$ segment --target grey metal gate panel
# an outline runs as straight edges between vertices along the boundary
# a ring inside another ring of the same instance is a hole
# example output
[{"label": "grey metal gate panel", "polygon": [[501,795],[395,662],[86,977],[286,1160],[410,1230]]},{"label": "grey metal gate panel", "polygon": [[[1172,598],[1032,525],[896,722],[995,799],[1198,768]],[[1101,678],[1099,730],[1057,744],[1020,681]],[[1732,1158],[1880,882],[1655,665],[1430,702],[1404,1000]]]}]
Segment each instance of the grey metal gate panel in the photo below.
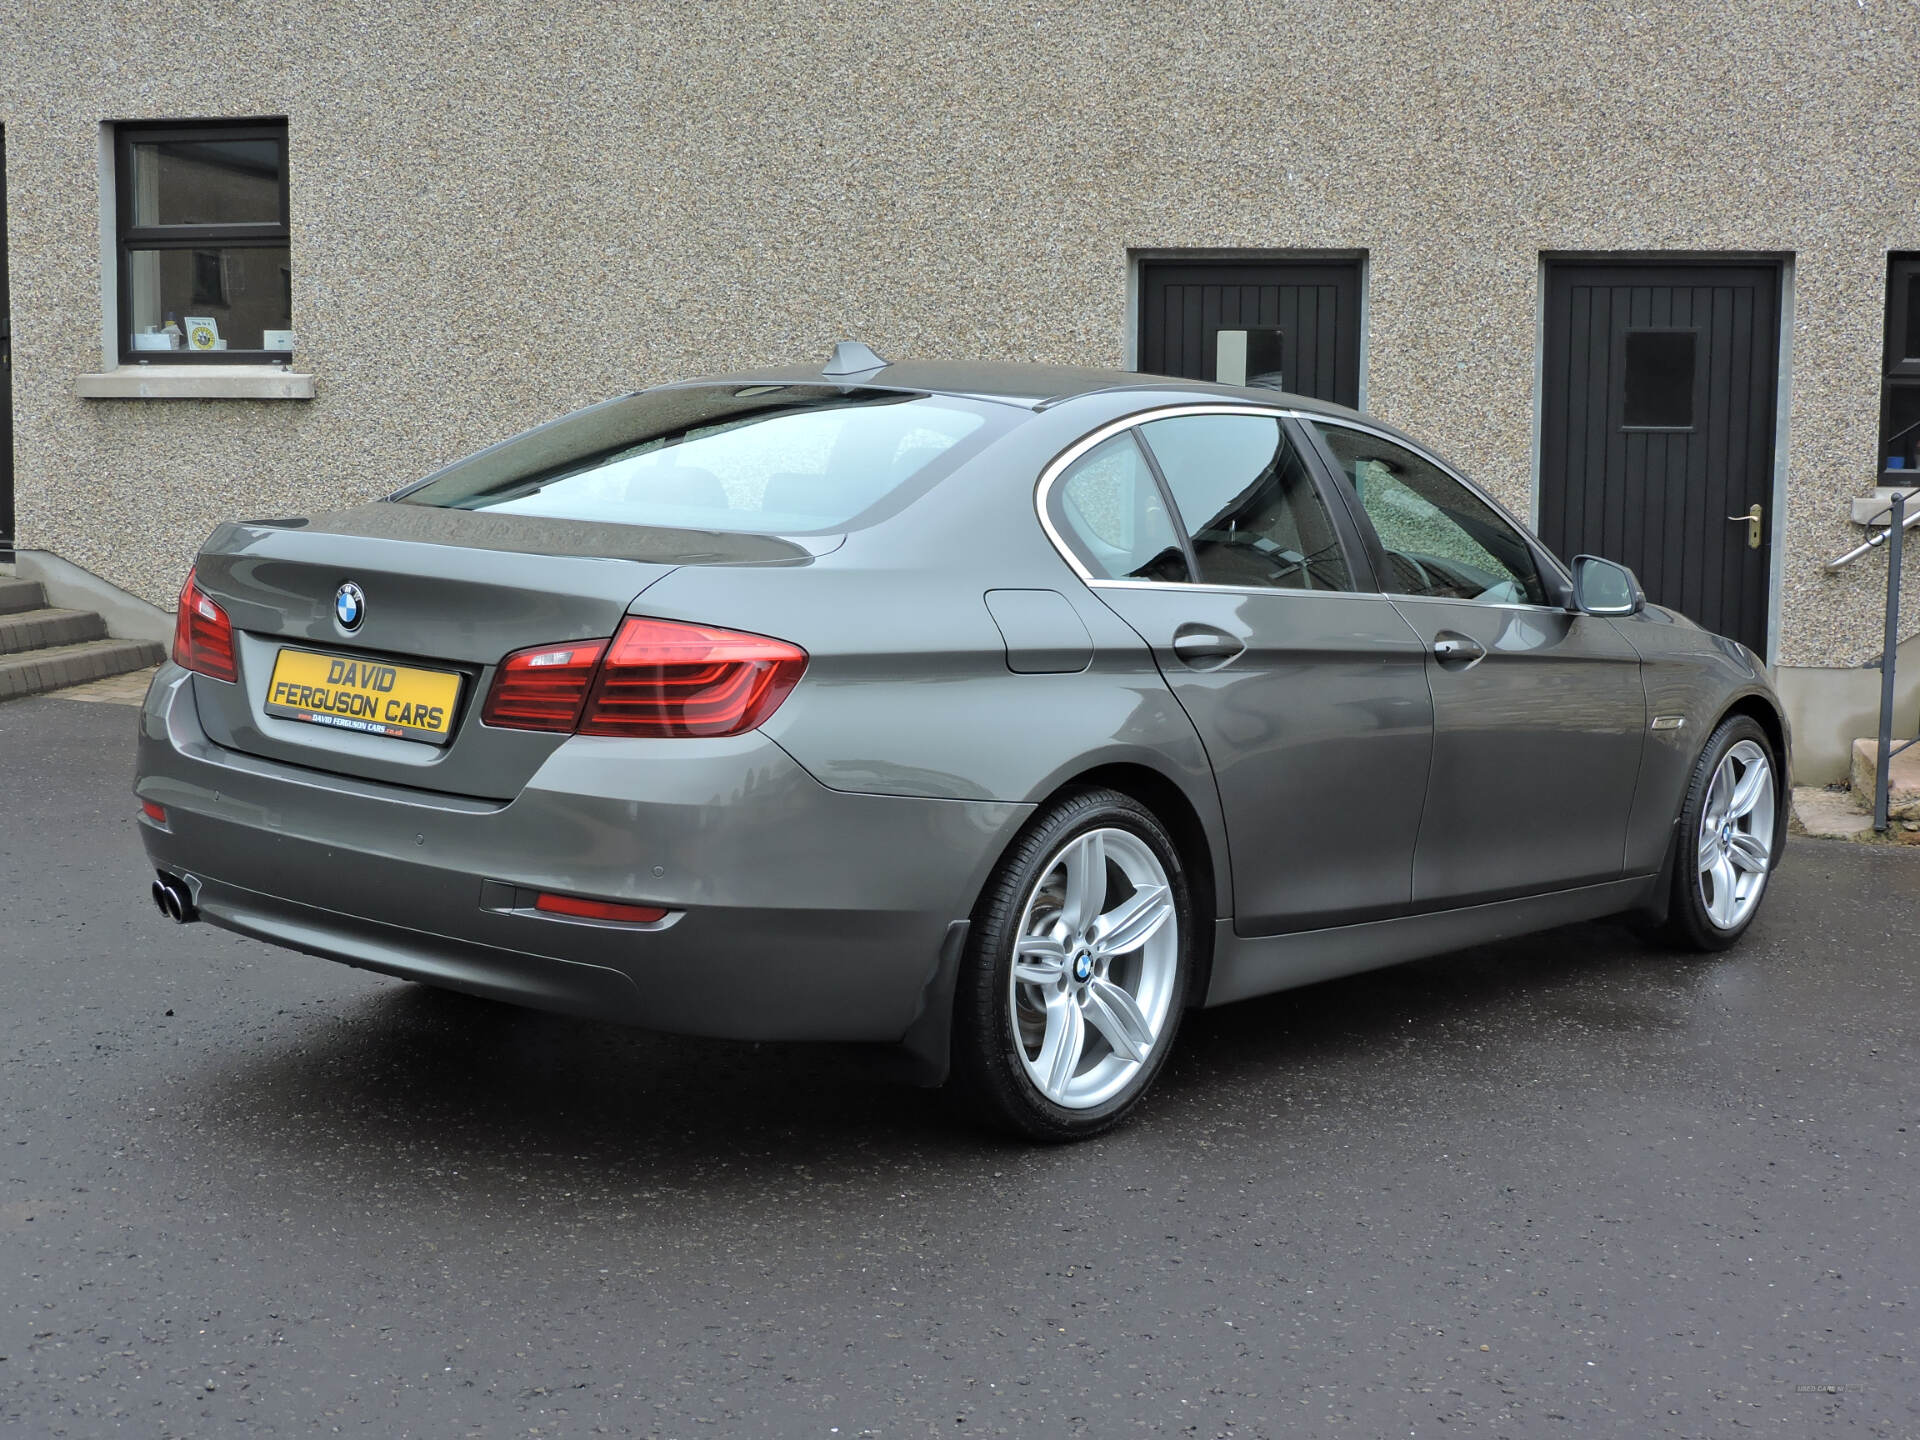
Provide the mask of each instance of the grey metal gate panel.
[{"label": "grey metal gate panel", "polygon": [[[1546,283],[1540,464],[1540,534],[1561,555],[1596,553],[1633,567],[1651,599],[1764,653],[1766,645],[1781,274],[1775,265],[1652,258],[1647,261],[1549,262]],[[1744,515],[1760,505],[1759,547],[1750,547]]]},{"label": "grey metal gate panel", "polygon": [[1210,381],[1217,379],[1216,342],[1221,329],[1277,329],[1285,390],[1357,408],[1359,391],[1361,266],[1359,260],[1142,261],[1139,318],[1139,367],[1146,372]]}]

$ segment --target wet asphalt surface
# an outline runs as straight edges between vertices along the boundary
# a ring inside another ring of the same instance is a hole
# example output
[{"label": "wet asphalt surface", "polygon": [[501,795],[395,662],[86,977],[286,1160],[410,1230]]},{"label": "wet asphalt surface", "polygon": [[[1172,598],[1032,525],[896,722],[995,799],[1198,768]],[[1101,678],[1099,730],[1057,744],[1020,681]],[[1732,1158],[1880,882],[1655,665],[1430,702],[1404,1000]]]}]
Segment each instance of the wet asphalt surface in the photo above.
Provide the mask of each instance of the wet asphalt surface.
[{"label": "wet asphalt surface", "polygon": [[39,698],[0,707],[0,1435],[49,1435],[1280,1436],[1920,1436],[1920,1106],[1920,854],[1798,840],[1743,947],[1705,960],[1659,953],[1615,925],[1579,927],[1190,1018],[1160,1089],[1129,1128],[1076,1149],[1028,1149],[969,1129],[927,1093],[881,1083],[844,1052],[676,1040],[467,1001],[159,918],[152,909],[128,792],[132,709]]}]

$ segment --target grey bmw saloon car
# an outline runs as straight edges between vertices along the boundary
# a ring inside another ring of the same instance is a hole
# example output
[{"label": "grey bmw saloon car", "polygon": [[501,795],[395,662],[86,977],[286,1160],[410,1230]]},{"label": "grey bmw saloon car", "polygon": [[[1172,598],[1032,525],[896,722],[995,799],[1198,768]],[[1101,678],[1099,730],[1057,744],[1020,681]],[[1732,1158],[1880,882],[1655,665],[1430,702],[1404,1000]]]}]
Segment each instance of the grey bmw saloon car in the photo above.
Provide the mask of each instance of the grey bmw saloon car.
[{"label": "grey bmw saloon car", "polygon": [[161,910],[365,969],[532,1006],[705,1036],[882,1043],[1020,1133],[1057,1140],[1097,1133],[1130,1111],[1164,1064],[1185,1011],[1580,919],[1630,912],[1686,948],[1731,945],[1753,920],[1783,837],[1787,723],[1756,655],[1644,600],[1630,572],[1589,556],[1565,566],[1499,506],[1416,440],[1356,413],[1294,396],[1131,374],[991,364],[892,364],[845,345],[828,365],[666,385],[593,406],[487,449],[379,502],[307,517],[227,523],[206,540],[181,593],[176,644],[145,702],[136,789]]}]

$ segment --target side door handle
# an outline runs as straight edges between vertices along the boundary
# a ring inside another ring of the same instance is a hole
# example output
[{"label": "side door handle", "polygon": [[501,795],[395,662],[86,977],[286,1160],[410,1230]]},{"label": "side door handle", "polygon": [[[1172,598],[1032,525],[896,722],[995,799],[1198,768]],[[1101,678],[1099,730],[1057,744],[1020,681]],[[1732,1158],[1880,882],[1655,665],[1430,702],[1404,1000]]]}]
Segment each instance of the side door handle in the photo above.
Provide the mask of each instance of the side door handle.
[{"label": "side door handle", "polygon": [[1731,522],[1744,523],[1747,527],[1747,544],[1749,549],[1759,549],[1762,544],[1763,507],[1759,504],[1754,504],[1747,512],[1726,517]]},{"label": "side door handle", "polygon": [[1487,655],[1485,647],[1470,637],[1457,632],[1443,631],[1435,639],[1432,645],[1432,653],[1442,665],[1464,669],[1471,668]]},{"label": "side door handle", "polygon": [[1172,647],[1176,656],[1189,667],[1199,669],[1214,669],[1228,663],[1246,648],[1242,641],[1221,631],[1205,626],[1189,624],[1181,626],[1173,636]]}]

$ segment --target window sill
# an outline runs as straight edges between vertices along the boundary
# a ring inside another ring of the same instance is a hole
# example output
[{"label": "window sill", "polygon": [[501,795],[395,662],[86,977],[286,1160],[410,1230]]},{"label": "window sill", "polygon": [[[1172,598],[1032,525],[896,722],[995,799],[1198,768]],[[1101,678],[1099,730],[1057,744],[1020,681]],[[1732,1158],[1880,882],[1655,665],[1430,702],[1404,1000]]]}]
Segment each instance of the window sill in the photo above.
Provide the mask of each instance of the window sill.
[{"label": "window sill", "polygon": [[312,400],[315,395],[315,376],[268,365],[129,365],[102,372],[83,374],[77,380],[77,393],[81,398],[150,400],[173,399],[208,400],[234,399],[255,400]]}]

